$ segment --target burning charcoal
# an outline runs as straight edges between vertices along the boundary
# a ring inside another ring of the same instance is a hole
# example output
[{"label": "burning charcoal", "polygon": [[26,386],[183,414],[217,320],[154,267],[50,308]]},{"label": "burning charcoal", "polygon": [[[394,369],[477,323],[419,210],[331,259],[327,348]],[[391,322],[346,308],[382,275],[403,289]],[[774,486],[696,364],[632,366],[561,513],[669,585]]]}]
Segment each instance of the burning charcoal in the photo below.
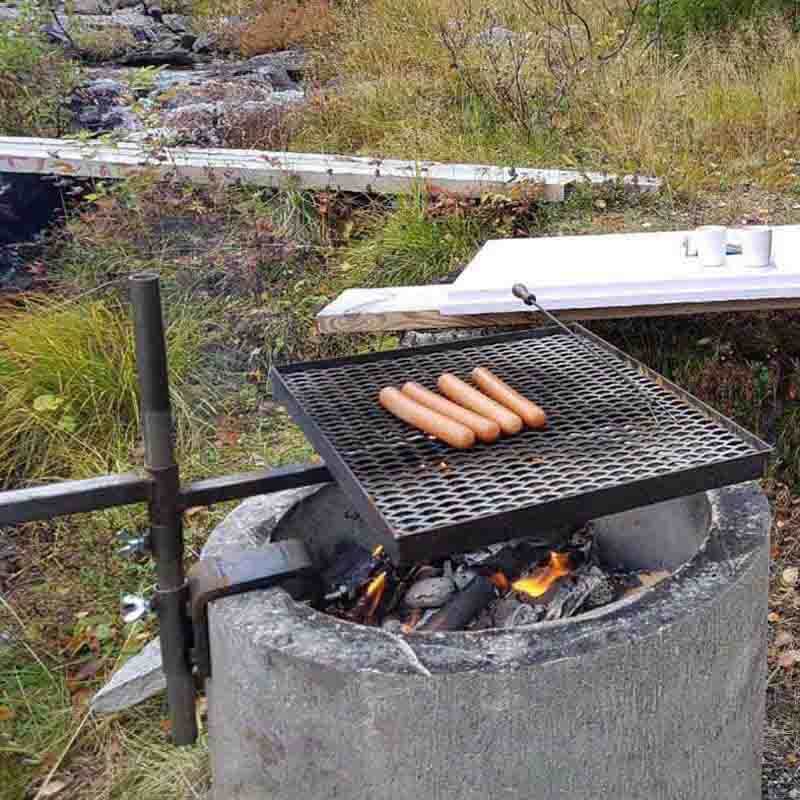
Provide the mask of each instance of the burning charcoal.
[{"label": "burning charcoal", "polygon": [[414,583],[405,595],[405,604],[412,608],[439,608],[447,602],[456,590],[456,586],[452,578],[446,577],[426,578]]},{"label": "burning charcoal", "polygon": [[532,604],[520,600],[519,596],[512,592],[499,600],[494,611],[494,627],[503,628],[509,628],[524,625],[533,624],[542,620],[546,612],[546,607],[540,604]]},{"label": "burning charcoal", "polygon": [[591,593],[602,583],[606,580],[605,574],[598,568],[592,567],[586,573],[572,576],[570,579],[559,582],[555,595],[548,605],[545,619],[548,621],[560,619],[572,616],[580,610]]},{"label": "burning charcoal", "polygon": [[372,553],[364,548],[352,543],[348,543],[337,550],[333,563],[323,573],[323,578],[329,599],[335,596],[342,596],[346,595],[352,598],[360,587],[367,582],[382,562],[382,548],[377,548]]},{"label": "burning charcoal", "polygon": [[591,590],[584,603],[584,609],[589,610],[607,605],[615,601],[619,594],[617,587],[614,581],[607,576],[604,576],[594,589]]},{"label": "burning charcoal", "polygon": [[463,565],[459,565],[453,576],[453,580],[457,589],[461,592],[472,581],[476,574],[476,572]]},{"label": "burning charcoal", "polygon": [[427,632],[449,631],[462,629],[495,598],[495,587],[489,579],[481,575],[477,575],[469,585],[461,592],[454,595],[448,604],[437,611],[425,622],[418,625],[415,630]]},{"label": "burning charcoal", "polygon": [[534,624],[543,620],[546,614],[546,607],[539,605],[535,605],[521,604],[511,615],[507,620],[503,627],[510,628]]}]

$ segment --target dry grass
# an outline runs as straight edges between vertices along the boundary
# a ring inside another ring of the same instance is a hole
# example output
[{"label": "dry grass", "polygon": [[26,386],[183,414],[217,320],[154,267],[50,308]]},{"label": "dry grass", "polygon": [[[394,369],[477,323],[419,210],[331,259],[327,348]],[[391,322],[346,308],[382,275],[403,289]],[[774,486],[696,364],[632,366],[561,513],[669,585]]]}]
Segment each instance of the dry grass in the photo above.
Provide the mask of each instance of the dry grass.
[{"label": "dry grass", "polygon": [[[399,5],[388,0],[375,0],[339,11],[337,33],[317,65],[321,80],[337,76],[342,83],[335,90],[319,93],[292,147],[299,150],[353,151],[413,158],[424,157],[458,161],[605,167],[664,175],[675,188],[724,188],[731,183],[757,181],[776,189],[795,185],[794,165],[800,122],[796,111],[800,97],[800,42],[781,18],[754,23],[723,38],[699,37],[690,38],[680,56],[658,51],[639,35],[619,56],[603,65],[589,61],[567,95],[556,107],[547,104],[554,78],[541,58],[537,21],[521,13],[518,0],[502,0],[492,5],[492,20],[515,31],[529,33],[529,51],[522,78],[531,98],[531,135],[524,135],[511,112],[490,96],[478,96],[461,81],[442,39],[441,28],[461,22],[477,34],[488,18],[469,12],[470,0],[414,0]],[[488,47],[474,38],[464,59],[490,83],[496,70]],[[546,98],[537,105],[537,94]]]},{"label": "dry grass", "polygon": [[294,46],[311,43],[332,32],[334,23],[331,13],[330,0],[277,0],[269,3],[268,7],[246,22],[240,33],[238,49],[246,57],[274,51],[287,49]]}]

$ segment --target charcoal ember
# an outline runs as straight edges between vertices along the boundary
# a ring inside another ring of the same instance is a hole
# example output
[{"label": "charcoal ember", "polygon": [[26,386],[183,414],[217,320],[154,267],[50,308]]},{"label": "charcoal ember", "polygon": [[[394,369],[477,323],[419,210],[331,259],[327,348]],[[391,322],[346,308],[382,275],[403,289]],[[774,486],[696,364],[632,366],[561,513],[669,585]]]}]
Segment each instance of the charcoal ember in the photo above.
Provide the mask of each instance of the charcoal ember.
[{"label": "charcoal ember", "polygon": [[496,596],[495,587],[489,579],[481,575],[476,575],[472,582],[461,592],[455,593],[447,604],[435,611],[431,617],[418,625],[416,629],[428,632],[448,631],[462,629],[475,619],[480,613]]},{"label": "charcoal ember", "polygon": [[515,593],[511,592],[499,600],[495,606],[493,614],[494,620],[494,627],[501,628],[509,628],[521,625],[533,624],[542,620],[546,612],[546,607],[540,604],[533,604],[524,601]]},{"label": "charcoal ember", "polygon": [[511,615],[506,621],[503,627],[510,628],[534,624],[544,620],[546,613],[546,608],[541,605],[535,605],[521,604]]},{"label": "charcoal ember", "polygon": [[613,602],[619,597],[620,593],[616,582],[608,576],[604,576],[603,580],[599,582],[595,588],[591,590],[583,605],[584,610],[590,610],[607,605]]},{"label": "charcoal ember", "polygon": [[606,580],[606,576],[601,569],[593,566],[582,573],[576,573],[559,580],[557,588],[548,604],[545,620],[550,621],[569,617],[581,610],[590,594],[602,583]]},{"label": "charcoal ember", "polygon": [[338,549],[332,562],[323,573],[323,580],[328,594],[348,595],[351,599],[360,586],[366,583],[381,564],[383,560],[358,544],[346,543]]},{"label": "charcoal ember", "polygon": [[477,573],[463,564],[458,566],[453,575],[453,581],[457,589],[461,591],[468,586]]},{"label": "charcoal ember", "polygon": [[422,579],[414,583],[406,593],[404,601],[409,608],[438,608],[444,605],[456,591],[456,586],[452,578],[446,577],[434,577]]}]

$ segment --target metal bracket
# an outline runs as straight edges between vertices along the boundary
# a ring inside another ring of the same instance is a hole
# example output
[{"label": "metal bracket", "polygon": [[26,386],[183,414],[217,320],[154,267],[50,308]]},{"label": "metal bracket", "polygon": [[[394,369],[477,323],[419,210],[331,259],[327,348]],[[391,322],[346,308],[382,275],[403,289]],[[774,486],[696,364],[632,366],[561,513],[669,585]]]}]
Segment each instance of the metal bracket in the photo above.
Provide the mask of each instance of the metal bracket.
[{"label": "metal bracket", "polygon": [[189,610],[193,632],[193,658],[199,677],[205,679],[211,676],[211,663],[208,626],[208,604],[219,598],[279,586],[296,599],[317,600],[322,594],[321,578],[304,543],[299,540],[292,539],[269,544],[256,551],[234,551],[219,557],[204,558],[188,571],[189,597]]}]

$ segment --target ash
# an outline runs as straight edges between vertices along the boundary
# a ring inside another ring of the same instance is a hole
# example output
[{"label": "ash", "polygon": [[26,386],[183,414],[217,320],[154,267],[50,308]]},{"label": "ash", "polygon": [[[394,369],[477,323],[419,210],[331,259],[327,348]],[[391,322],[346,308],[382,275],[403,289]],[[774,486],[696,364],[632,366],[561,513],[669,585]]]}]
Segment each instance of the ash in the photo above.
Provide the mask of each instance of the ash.
[{"label": "ash", "polygon": [[627,595],[640,592],[666,578],[668,572],[618,572],[603,565],[589,525],[573,531],[555,551],[552,541],[530,536],[433,561],[395,567],[379,547],[372,552],[352,543],[343,544],[324,574],[326,593],[319,610],[342,619],[399,633],[509,628],[568,618],[612,603]]}]

